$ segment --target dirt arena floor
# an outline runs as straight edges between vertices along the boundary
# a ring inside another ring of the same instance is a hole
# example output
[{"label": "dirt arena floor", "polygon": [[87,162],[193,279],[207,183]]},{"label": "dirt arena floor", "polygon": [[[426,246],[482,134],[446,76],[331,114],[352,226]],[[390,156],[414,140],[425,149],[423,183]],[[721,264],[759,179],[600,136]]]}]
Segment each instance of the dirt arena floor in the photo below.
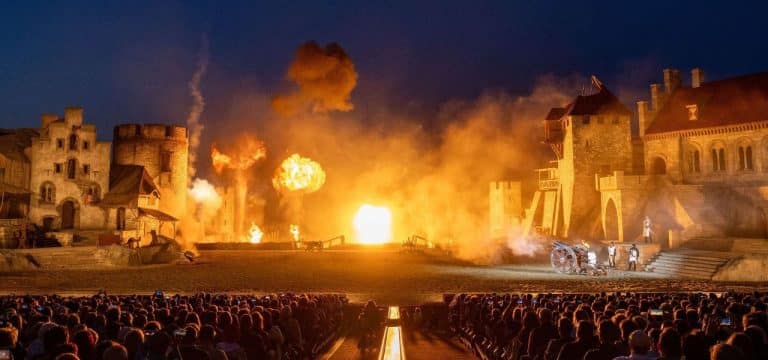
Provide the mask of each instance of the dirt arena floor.
[{"label": "dirt arena floor", "polygon": [[440,257],[391,251],[358,250],[312,253],[284,251],[202,251],[196,263],[181,265],[161,265],[81,271],[36,271],[0,274],[0,292],[21,294],[26,293],[91,294],[104,287],[110,292],[123,294],[148,293],[158,288],[168,292],[191,293],[200,291],[241,293],[312,292],[339,292],[348,294],[353,302],[375,299],[382,305],[411,305],[429,301],[440,301],[442,293],[457,292],[588,292],[611,291],[715,291],[768,289],[768,283],[720,283],[708,281],[663,278],[657,275],[646,273],[611,272],[608,277],[594,278],[576,275],[560,275],[552,271],[548,264],[526,264],[491,266],[481,266]]}]

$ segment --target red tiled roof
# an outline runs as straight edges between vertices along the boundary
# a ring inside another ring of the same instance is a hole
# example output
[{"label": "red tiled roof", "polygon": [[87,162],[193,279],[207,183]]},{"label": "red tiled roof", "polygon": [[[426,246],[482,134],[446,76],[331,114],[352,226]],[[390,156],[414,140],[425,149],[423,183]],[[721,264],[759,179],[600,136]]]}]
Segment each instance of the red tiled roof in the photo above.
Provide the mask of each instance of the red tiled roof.
[{"label": "red tiled roof", "polygon": [[[673,92],[645,133],[651,134],[741,124],[768,120],[768,71],[705,83],[697,88],[679,88]],[[698,109],[697,120],[689,120],[687,105],[696,105]]]}]

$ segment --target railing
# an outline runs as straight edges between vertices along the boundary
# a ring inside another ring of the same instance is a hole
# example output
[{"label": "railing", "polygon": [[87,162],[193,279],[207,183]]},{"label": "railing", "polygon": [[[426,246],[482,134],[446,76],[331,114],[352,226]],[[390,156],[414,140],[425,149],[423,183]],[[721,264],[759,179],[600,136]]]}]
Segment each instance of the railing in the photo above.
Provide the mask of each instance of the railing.
[{"label": "railing", "polygon": [[648,181],[648,176],[642,175],[626,175],[621,171],[616,171],[613,176],[599,177],[597,184],[597,191],[612,190],[633,189],[644,188]]},{"label": "railing", "polygon": [[544,168],[542,169],[536,169],[538,176],[538,180],[539,190],[545,191],[546,190],[554,190],[558,189],[560,185],[558,168]]}]

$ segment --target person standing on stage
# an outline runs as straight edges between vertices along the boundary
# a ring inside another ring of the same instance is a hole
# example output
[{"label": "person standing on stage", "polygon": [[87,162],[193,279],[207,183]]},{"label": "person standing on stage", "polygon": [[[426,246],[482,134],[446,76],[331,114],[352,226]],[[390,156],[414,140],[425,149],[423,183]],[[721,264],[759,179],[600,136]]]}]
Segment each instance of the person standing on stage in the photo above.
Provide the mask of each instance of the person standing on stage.
[{"label": "person standing on stage", "polygon": [[609,262],[609,266],[615,268],[616,266],[615,262],[616,254],[617,249],[615,244],[612,240],[608,248]]},{"label": "person standing on stage", "polygon": [[629,269],[627,270],[636,271],[637,269],[637,264],[639,257],[639,250],[636,246],[636,244],[632,244],[632,246],[629,250],[629,258],[628,256],[629,264]]},{"label": "person standing on stage", "polygon": [[646,215],[643,221],[643,238],[644,236],[645,243],[651,243],[652,241],[651,237],[652,231],[651,226],[652,228],[652,224],[650,218]]}]

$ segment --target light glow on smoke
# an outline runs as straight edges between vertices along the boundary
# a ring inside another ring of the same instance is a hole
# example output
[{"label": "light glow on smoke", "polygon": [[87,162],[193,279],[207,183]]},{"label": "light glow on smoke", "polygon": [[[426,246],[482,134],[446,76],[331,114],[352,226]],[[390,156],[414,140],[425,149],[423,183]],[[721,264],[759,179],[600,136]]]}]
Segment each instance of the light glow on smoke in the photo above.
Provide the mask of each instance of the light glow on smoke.
[{"label": "light glow on smoke", "polygon": [[221,198],[213,186],[207,180],[198,178],[192,182],[192,188],[188,190],[190,195],[198,204],[215,205],[214,208],[218,208],[221,202]]},{"label": "light glow on smoke", "polygon": [[273,180],[274,187],[279,191],[283,192],[302,191],[305,193],[311,193],[317,191],[324,185],[326,176],[324,171],[320,164],[309,158],[302,157],[298,154],[293,154],[283,161],[277,171]]},{"label": "light glow on smoke", "polygon": [[387,207],[364,204],[358,210],[354,218],[353,223],[356,235],[356,242],[363,244],[372,244],[370,245],[389,243],[392,239],[392,217],[391,212]]}]

